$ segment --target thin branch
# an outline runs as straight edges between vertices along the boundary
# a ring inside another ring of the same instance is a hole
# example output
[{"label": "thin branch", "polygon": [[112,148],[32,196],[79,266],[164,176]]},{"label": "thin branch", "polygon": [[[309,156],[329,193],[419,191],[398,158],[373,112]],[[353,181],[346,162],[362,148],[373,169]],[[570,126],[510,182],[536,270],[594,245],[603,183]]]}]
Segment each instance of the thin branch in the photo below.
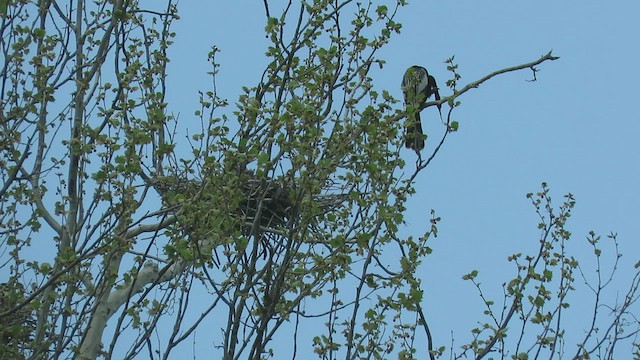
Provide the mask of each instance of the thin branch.
[{"label": "thin branch", "polygon": [[552,53],[552,49],[549,52],[535,61],[510,67],[498,70],[491,73],[476,81],[469,83],[460,90],[455,92],[452,96],[445,97],[437,101],[431,101],[424,104],[420,109],[421,110],[429,106],[440,105],[446,102],[451,102],[464,93],[472,89],[478,88],[481,84],[494,77],[505,73],[527,69],[531,69],[535,72],[539,71],[534,67],[546,61],[552,61],[557,60],[561,57],[553,56]]}]

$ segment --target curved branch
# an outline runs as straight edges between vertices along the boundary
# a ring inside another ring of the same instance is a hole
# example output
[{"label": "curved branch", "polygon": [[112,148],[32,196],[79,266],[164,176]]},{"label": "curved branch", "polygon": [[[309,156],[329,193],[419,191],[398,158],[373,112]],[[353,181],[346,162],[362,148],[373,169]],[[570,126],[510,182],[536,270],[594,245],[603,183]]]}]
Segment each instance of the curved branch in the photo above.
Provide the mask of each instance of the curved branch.
[{"label": "curved branch", "polygon": [[427,339],[427,347],[429,355],[430,360],[435,360],[435,356],[433,350],[433,341],[431,332],[422,308],[418,302],[417,307],[417,312],[419,316],[421,325],[424,327],[425,332]]},{"label": "curved branch", "polygon": [[452,96],[444,97],[440,100],[427,102],[419,109],[421,110],[429,106],[440,105],[446,102],[451,102],[469,90],[480,87],[479,86],[483,83],[496,76],[509,72],[517,71],[530,68],[535,72],[536,71],[535,66],[547,61],[553,61],[559,59],[560,57],[552,55],[552,50],[535,61],[510,67],[498,70],[491,73],[476,81],[470,83],[463,87],[460,91],[456,91]]}]

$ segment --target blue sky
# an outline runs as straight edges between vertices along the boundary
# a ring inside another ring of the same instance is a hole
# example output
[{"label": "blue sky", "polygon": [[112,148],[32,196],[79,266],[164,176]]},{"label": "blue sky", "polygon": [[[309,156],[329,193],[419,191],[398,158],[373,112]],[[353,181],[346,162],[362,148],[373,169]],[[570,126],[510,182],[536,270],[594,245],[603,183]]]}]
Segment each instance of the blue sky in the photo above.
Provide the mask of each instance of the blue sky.
[{"label": "blue sky", "polygon": [[[452,117],[460,123],[460,131],[451,135],[433,164],[418,177],[416,197],[409,202],[407,235],[420,233],[433,208],[442,219],[438,237],[430,242],[434,252],[424,266],[425,304],[431,311],[436,341],[447,346],[452,330],[460,342],[467,338],[468,330],[480,320],[481,303],[470,283],[459,279],[472,269],[480,269],[480,280],[499,301],[500,285],[515,273],[505,257],[517,252],[532,251],[537,245],[536,215],[524,194],[537,191],[542,180],[548,182],[557,206],[565,193],[572,192],[578,200],[568,227],[574,235],[571,245],[579,259],[591,260],[591,251],[583,240],[591,229],[603,235],[617,231],[624,257],[618,273],[622,279],[631,277],[640,252],[638,212],[640,175],[640,113],[637,102],[640,73],[637,66],[640,55],[639,26],[640,4],[636,1],[538,1],[534,2],[461,0],[457,1],[414,1],[397,16],[404,28],[380,54],[388,62],[382,71],[375,72],[375,84],[401,97],[399,84],[405,68],[414,64],[425,66],[438,79],[443,97],[449,94],[444,84],[449,75],[444,60],[455,54],[464,85],[498,69],[532,61],[551,50],[560,60],[539,65],[538,82],[530,82],[532,71],[513,72],[493,79],[461,97],[462,105]],[[189,118],[197,107],[196,89],[208,89],[206,55],[212,44],[221,49],[218,90],[232,105],[243,87],[256,84],[265,64],[264,12],[261,1],[213,2],[181,2],[176,41],[171,53],[169,109],[180,113],[180,118]],[[442,131],[436,110],[429,108],[421,114],[426,133],[438,134]],[[576,295],[573,299],[575,315],[590,304]],[[409,163],[415,161],[415,154],[407,150],[404,155]],[[428,139],[427,150],[433,147],[437,135]]]}]

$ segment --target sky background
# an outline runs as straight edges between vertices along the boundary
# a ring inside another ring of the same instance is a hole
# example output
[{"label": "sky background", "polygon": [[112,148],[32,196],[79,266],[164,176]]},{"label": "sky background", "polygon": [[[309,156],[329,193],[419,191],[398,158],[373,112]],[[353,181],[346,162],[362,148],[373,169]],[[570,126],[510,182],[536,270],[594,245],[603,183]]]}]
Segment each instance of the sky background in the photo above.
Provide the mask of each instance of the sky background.
[{"label": "sky background", "polygon": [[[538,244],[537,219],[526,193],[539,191],[542,180],[548,182],[557,206],[565,193],[573,193],[578,200],[568,227],[573,234],[571,248],[587,267],[593,253],[584,240],[590,229],[604,236],[616,231],[624,256],[619,268],[620,288],[634,273],[633,265],[640,257],[638,208],[640,111],[637,102],[640,73],[637,65],[640,52],[640,1],[487,1],[467,0],[434,2],[417,0],[401,10],[396,20],[403,24],[403,30],[378,55],[388,62],[382,71],[373,72],[376,86],[401,98],[400,83],[404,69],[415,64],[425,66],[439,82],[442,96],[450,95],[444,83],[449,77],[444,61],[454,54],[464,85],[498,69],[532,61],[551,50],[561,59],[538,66],[537,82],[526,82],[533,77],[530,70],[510,73],[494,78],[459,98],[462,104],[452,118],[460,123],[459,132],[451,134],[435,161],[417,178],[417,194],[408,203],[406,235],[421,233],[433,208],[442,219],[438,237],[431,240],[432,253],[424,267],[425,306],[437,344],[449,345],[452,332],[458,344],[469,338],[468,330],[481,320],[482,303],[472,285],[460,278],[475,268],[480,271],[480,280],[495,300],[500,300],[501,284],[514,275],[514,267],[505,259],[513,253],[534,251]],[[178,34],[170,55],[169,107],[188,119],[197,107],[197,89],[210,89],[206,58],[212,44],[221,50],[218,60],[221,66],[217,84],[220,95],[233,104],[244,86],[256,85],[265,66],[264,9],[261,1],[183,1],[179,7],[182,19],[173,27]],[[578,336],[591,301],[583,292],[569,298]],[[428,134],[439,134],[428,139],[427,154],[443,130],[434,107],[422,112],[423,126]],[[404,151],[407,163],[415,162],[415,153]]]}]

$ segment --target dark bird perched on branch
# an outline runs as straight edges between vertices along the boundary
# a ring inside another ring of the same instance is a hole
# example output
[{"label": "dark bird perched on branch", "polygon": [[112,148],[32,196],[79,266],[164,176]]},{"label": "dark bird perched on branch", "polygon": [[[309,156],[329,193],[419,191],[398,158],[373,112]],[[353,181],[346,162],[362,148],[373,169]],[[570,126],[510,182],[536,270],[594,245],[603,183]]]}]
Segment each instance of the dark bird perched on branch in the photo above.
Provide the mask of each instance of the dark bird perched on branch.
[{"label": "dark bird perched on branch", "polygon": [[[415,111],[408,115],[405,143],[406,147],[412,149],[418,153],[424,148],[425,142],[421,124],[420,113],[422,106],[426,103],[428,98],[435,94],[435,100],[441,100],[435,78],[429,74],[425,68],[420,66],[414,65],[407,69],[403,77],[401,88],[404,95],[405,106],[410,105]],[[438,109],[441,113],[441,105],[438,103]]]}]

